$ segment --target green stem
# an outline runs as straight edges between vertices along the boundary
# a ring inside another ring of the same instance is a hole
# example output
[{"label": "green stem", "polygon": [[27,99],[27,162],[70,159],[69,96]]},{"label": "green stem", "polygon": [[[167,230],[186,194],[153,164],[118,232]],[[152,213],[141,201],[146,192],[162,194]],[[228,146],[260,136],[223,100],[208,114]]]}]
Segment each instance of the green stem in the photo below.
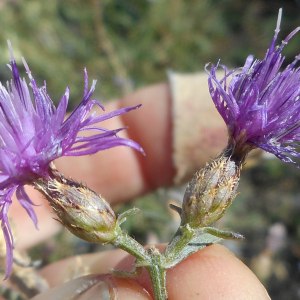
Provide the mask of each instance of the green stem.
[{"label": "green stem", "polygon": [[136,258],[135,266],[136,268],[134,272],[129,272],[112,271],[112,274],[123,277],[130,277],[138,274],[141,269],[141,267],[145,267],[149,273],[151,281],[154,298],[156,300],[167,300],[166,283],[166,270],[163,266],[162,257],[158,250],[153,246],[150,247],[150,249],[146,250],[137,241],[132,238],[125,232],[121,231],[117,237],[112,243],[115,246],[119,248],[124,250]]},{"label": "green stem", "polygon": [[148,265],[151,261],[151,259],[149,255],[142,245],[140,244],[126,233],[126,232],[122,231],[117,237],[114,241],[111,242],[113,245],[127,252],[136,258],[139,262],[139,264],[144,265]]},{"label": "green stem", "polygon": [[216,228],[210,227],[205,227],[204,226],[203,231],[217,237],[219,237],[223,239],[230,239],[234,240],[239,239],[244,239],[244,236],[238,233],[236,233],[228,231],[223,231]]},{"label": "green stem", "polygon": [[166,264],[167,265],[171,264],[176,261],[180,254],[180,253],[190,242],[194,236],[194,231],[187,223],[187,225],[179,227],[173,238],[167,246],[163,254],[164,260]]},{"label": "green stem", "polygon": [[158,250],[153,246],[151,246],[151,247],[148,251],[151,257],[151,263],[148,267],[147,265],[146,268],[150,276],[151,282],[154,298],[156,300],[166,300],[168,299],[166,287],[166,269],[162,267],[162,257]]}]

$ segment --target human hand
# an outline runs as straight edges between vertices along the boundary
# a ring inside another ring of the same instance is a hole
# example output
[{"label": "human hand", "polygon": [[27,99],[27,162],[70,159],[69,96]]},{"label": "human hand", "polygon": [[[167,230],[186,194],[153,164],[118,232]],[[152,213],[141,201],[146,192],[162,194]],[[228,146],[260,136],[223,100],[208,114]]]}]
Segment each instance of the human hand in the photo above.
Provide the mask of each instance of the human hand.
[{"label": "human hand", "polygon": [[[167,288],[169,300],[196,299],[228,299],[259,300],[270,299],[265,289],[253,273],[239,260],[228,250],[223,245],[211,245],[189,257],[173,268],[168,270],[167,275]],[[95,254],[82,255],[80,263],[89,269],[90,275],[78,278],[64,284],[65,277],[76,264],[77,258],[70,258],[50,265],[41,270],[41,275],[48,280],[50,287],[55,287],[46,292],[35,297],[33,300],[46,300],[50,299],[63,300],[70,299],[83,300],[104,300],[108,299],[133,300],[152,299],[150,281],[148,275],[145,270],[140,276],[135,279],[126,279],[116,278],[110,275],[98,275],[101,274],[107,274],[112,267],[117,270],[122,270],[131,271],[133,267],[133,258],[121,250],[114,250]],[[163,250],[163,244],[158,247]]]},{"label": "human hand", "polygon": [[[139,111],[108,120],[105,124],[100,124],[108,128],[118,128],[125,124],[130,126],[125,133],[143,147],[146,153],[146,158],[128,148],[121,147],[99,152],[93,156],[59,159],[56,163],[58,169],[67,176],[71,176],[78,181],[84,181],[91,188],[99,192],[110,202],[125,201],[161,186],[171,186],[176,171],[172,158],[172,121],[170,88],[167,84],[162,84],[143,89],[120,101],[114,101],[105,106],[108,111],[124,106],[132,106],[140,103],[144,104]],[[206,299],[269,299],[263,287],[251,271],[222,246],[218,245],[213,245],[191,256],[175,267],[168,271],[167,284],[169,299],[181,299],[185,298]],[[90,275],[70,282],[65,285],[61,285],[65,279],[63,275],[68,266],[74,264],[74,257],[47,267],[40,272],[48,279],[51,287],[57,287],[34,298],[37,299],[107,299],[99,293],[107,285],[118,294],[119,299],[151,299],[146,291],[151,292],[150,284],[147,274],[143,273],[139,278],[132,280],[113,278],[109,275]],[[18,248],[24,249],[53,234],[60,229],[58,222],[53,221],[47,204],[36,208],[39,221],[40,235],[33,232],[33,226],[27,215],[20,208],[15,205],[10,209],[10,214],[15,221],[19,237]],[[125,257],[126,253],[119,250],[82,256],[83,264],[90,269],[91,274],[107,273],[112,268],[131,271],[132,267],[132,258]],[[210,130],[219,130],[223,136],[219,141],[213,141],[215,147],[221,150],[226,142],[226,135],[225,126],[218,128],[207,125],[205,129],[208,136]],[[37,191],[30,190],[29,195],[31,199],[37,199],[41,201]],[[204,153],[202,165],[216,153]],[[80,297],[75,293],[79,290],[84,291]],[[219,118],[217,111],[211,119]],[[83,288],[90,285],[86,292]],[[201,99],[203,101],[209,101],[213,104],[211,100]]]}]

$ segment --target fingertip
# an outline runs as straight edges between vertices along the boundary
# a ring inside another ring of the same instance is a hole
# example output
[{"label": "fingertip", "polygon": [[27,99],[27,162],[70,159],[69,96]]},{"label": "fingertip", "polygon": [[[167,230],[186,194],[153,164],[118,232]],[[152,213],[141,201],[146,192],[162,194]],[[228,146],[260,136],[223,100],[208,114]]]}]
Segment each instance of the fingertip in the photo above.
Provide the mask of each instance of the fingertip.
[{"label": "fingertip", "polygon": [[[265,289],[253,273],[225,247],[220,245],[212,245],[192,255],[173,268],[168,270],[167,275],[167,287],[169,300],[196,299],[226,299],[261,300],[270,299]],[[114,289],[120,299],[151,299],[151,287],[149,277],[145,269],[142,274],[138,278],[131,280],[116,278],[110,275],[91,275],[84,277],[78,278],[77,281],[72,281],[67,285],[58,286],[46,293],[44,298],[36,298],[36,300],[43,299],[67,299],[65,298],[59,298],[58,295],[73,294],[73,287],[90,286],[80,299],[94,299],[94,294],[99,296],[99,291],[105,295],[105,284],[100,284],[101,280],[105,282],[107,286]],[[134,267],[134,257],[127,255],[121,251],[117,250],[100,255],[90,255],[82,258],[84,265],[96,266],[90,270],[93,273],[108,272],[108,266],[103,266],[103,261],[107,261],[111,268],[114,261],[120,261],[113,268],[117,270],[121,270],[132,271]],[[57,272],[52,272],[60,268],[57,264],[51,270],[46,268],[47,278],[51,280],[51,274],[57,277]],[[163,251],[165,245],[158,245],[158,250]],[[59,284],[59,281],[54,284],[52,282],[51,286]],[[45,298],[49,292],[50,298]],[[65,264],[64,269],[68,269]],[[56,298],[51,297],[55,295]]]},{"label": "fingertip", "polygon": [[105,275],[98,279],[100,280],[94,285],[83,293],[79,298],[74,298],[74,300],[109,300],[113,299],[113,300],[117,299],[128,300],[152,300],[152,299],[147,291],[135,282],[131,280],[118,278],[114,277],[110,275]]},{"label": "fingertip", "polygon": [[40,275],[47,280],[47,282],[51,288],[59,285],[70,280],[72,278],[74,278],[74,274],[80,274],[80,276],[87,274],[102,274],[109,273],[110,269],[119,261],[123,260],[124,257],[129,256],[126,252],[120,249],[108,251],[104,251],[97,253],[93,253],[70,257],[48,265],[39,270]]},{"label": "fingertip", "polygon": [[87,276],[81,277],[70,281],[64,284],[48,290],[45,292],[36,296],[31,300],[48,300],[52,299],[61,300],[100,300],[120,299],[125,300],[150,300],[151,298],[146,290],[133,281],[124,279],[116,278],[111,275],[89,275]]},{"label": "fingertip", "polygon": [[173,145],[172,136],[172,99],[170,86],[166,83],[161,83],[138,90],[132,94],[122,99],[119,103],[120,107],[134,106],[138,104],[142,104],[142,106],[136,114],[125,114],[121,116],[123,123],[129,127],[128,132],[130,138],[138,142],[142,147],[146,153],[146,157],[138,157],[143,171],[144,180],[147,185],[149,190],[155,189],[160,186],[168,186],[172,184],[175,173],[172,156],[172,149]]},{"label": "fingertip", "polygon": [[[251,300],[265,300],[270,299],[265,289],[252,271],[224,246],[217,244],[208,247],[190,256],[176,266],[168,270],[167,275],[167,288],[169,300],[198,299]],[[151,287],[149,277],[146,271],[145,270],[135,281],[151,293]],[[127,256],[117,265],[116,269],[131,271],[133,267],[133,257]],[[159,245],[158,248],[163,251],[164,246]]]},{"label": "fingertip", "polygon": [[173,300],[186,298],[191,299],[228,299],[232,300],[239,299],[248,300],[252,299],[261,300],[270,299],[264,287],[250,269],[238,259],[227,249],[221,245],[211,245],[187,258],[181,263],[169,270],[167,277],[169,298]]},{"label": "fingertip", "polygon": [[138,284],[132,280],[131,280],[116,278],[115,281],[115,287],[117,290],[117,294],[118,298],[115,299],[130,300],[152,300],[152,298],[146,290]]}]

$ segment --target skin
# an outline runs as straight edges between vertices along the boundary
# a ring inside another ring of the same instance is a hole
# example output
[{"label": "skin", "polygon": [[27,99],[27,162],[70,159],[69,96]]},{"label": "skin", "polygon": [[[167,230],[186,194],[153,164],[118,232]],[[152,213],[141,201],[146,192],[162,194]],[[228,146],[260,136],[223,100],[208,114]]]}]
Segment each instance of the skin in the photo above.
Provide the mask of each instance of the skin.
[{"label": "skin", "polygon": [[[139,143],[147,153],[146,158],[140,153],[129,148],[119,147],[107,151],[103,151],[91,156],[61,158],[55,163],[60,172],[77,180],[85,182],[88,186],[101,194],[112,203],[124,202],[162,186],[171,186],[175,175],[175,168],[172,161],[172,132],[171,99],[170,88],[168,84],[159,84],[142,89],[123,99],[113,101],[105,105],[107,112],[125,106],[131,106],[142,103],[142,107],[137,110],[101,123],[101,126],[107,128],[130,127],[120,135],[128,137]],[[196,253],[168,271],[167,276],[167,289],[170,300],[195,299],[258,299],[270,299],[262,285],[253,273],[239,260],[222,245],[212,245]],[[114,250],[100,253],[83,255],[80,257],[82,265],[88,268],[88,275],[63,284],[68,276],[68,270],[78,262],[78,258],[71,258],[55,263],[44,268],[40,272],[48,281],[52,289],[34,298],[36,300],[59,299],[108,299],[106,287],[111,291],[111,299],[130,299],[152,299],[149,278],[146,272],[136,279],[126,279],[114,278],[107,274],[110,268],[131,271],[133,267],[133,258],[121,250]],[[27,189],[31,199],[37,204],[43,204],[35,209],[38,216],[40,231],[35,231],[31,221],[16,200],[10,210],[10,216],[14,221],[18,239],[16,246],[20,250],[25,249],[58,232],[61,228],[58,222],[53,220],[54,214],[38,192],[32,189]],[[226,131],[221,127],[223,134],[226,141]],[[159,245],[159,250],[163,249],[166,245]],[[82,292],[79,297],[77,292],[80,288]],[[205,131],[209,135],[209,125]]]}]

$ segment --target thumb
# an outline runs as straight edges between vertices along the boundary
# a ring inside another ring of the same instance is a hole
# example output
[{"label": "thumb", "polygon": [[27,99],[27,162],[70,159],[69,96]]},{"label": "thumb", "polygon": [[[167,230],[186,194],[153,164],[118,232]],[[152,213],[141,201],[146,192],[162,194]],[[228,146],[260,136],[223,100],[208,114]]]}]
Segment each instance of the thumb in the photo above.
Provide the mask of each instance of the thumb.
[{"label": "thumb", "polygon": [[[270,299],[265,289],[254,274],[238,259],[228,250],[224,246],[218,245],[212,245],[192,255],[173,268],[168,270],[167,275],[167,288],[169,300],[195,299],[232,300],[265,300]],[[145,270],[139,277],[133,280],[117,278],[110,275],[90,275],[78,278],[64,284],[55,287],[35,297],[31,300],[46,300],[50,299],[63,300],[104,300],[108,299],[133,300],[146,300],[151,299],[152,291],[149,276]],[[112,251],[102,255],[97,254],[93,255],[94,259],[84,259],[85,266],[90,268],[93,273],[102,272],[107,272],[106,262],[111,262],[120,258],[122,260],[113,268],[116,270],[132,271],[133,267],[134,258],[128,255],[124,258],[117,254],[121,251]],[[49,280],[58,273],[58,268],[66,269],[68,264],[61,262],[55,264],[44,273]],[[164,245],[157,248],[163,249]]]},{"label": "thumb", "polygon": [[[190,256],[174,267],[168,270],[167,275],[167,288],[169,300],[195,299],[238,300],[254,300],[265,300],[270,299],[264,287],[250,269],[238,259],[225,247],[216,243]],[[152,294],[149,276],[145,270],[135,281],[147,290]],[[130,271],[133,267],[133,258],[127,255],[116,267],[117,270],[125,270]]]}]

